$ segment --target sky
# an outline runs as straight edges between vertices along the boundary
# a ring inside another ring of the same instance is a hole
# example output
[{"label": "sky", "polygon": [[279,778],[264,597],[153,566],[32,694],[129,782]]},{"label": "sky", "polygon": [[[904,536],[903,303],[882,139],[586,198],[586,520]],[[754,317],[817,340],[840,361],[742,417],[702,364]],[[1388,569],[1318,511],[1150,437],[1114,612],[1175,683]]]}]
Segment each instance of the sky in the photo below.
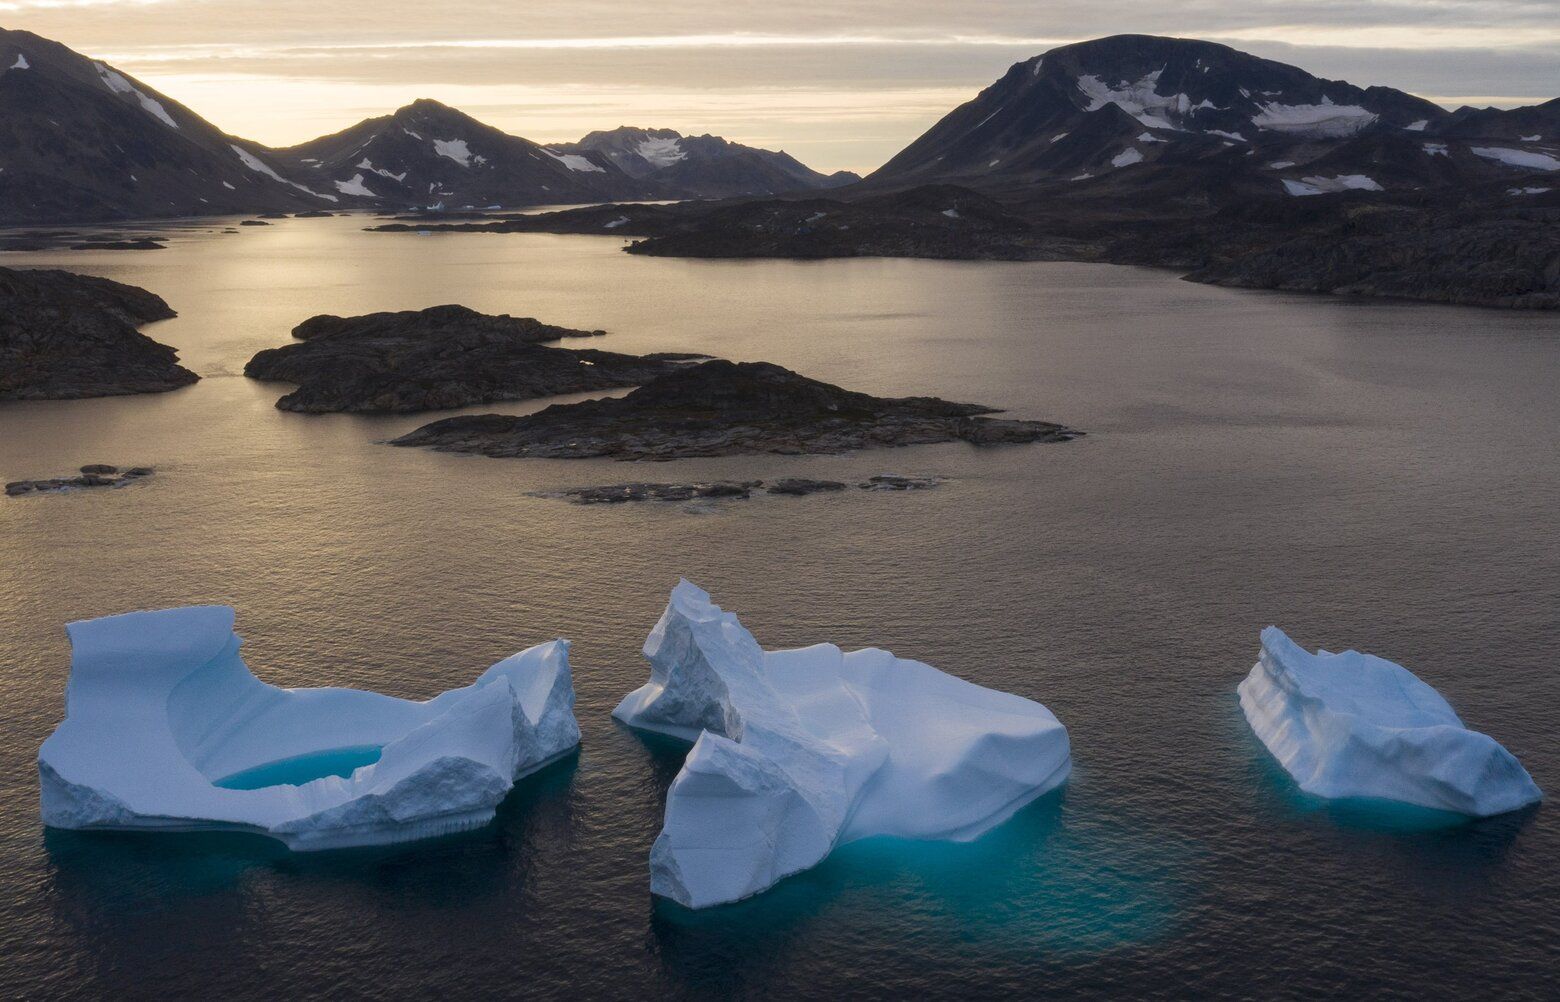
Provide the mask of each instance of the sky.
[{"label": "sky", "polygon": [[591,130],[633,125],[713,134],[790,153],[817,169],[870,171],[1017,62],[1061,44],[1125,31],[1205,38],[1296,65],[1324,77],[1397,87],[1449,106],[1530,104],[1560,96],[1560,0],[1111,0],[826,0],[508,0],[0,0],[0,27],[30,30],[117,65],[233,133],[282,147],[328,133],[422,97],[438,99],[507,131],[543,142],[575,139]]}]

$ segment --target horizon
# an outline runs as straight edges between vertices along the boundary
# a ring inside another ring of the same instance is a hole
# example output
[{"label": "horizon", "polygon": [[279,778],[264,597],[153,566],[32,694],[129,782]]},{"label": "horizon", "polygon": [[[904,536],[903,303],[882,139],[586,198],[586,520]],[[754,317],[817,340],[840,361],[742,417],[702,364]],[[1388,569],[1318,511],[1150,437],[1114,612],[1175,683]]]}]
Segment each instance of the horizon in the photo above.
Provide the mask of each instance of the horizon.
[{"label": "horizon", "polygon": [[[869,173],[1014,64],[1061,45],[1113,34],[1155,34],[1209,40],[1361,86],[1390,86],[1452,108],[1464,104],[1504,107],[1540,103],[1560,95],[1560,31],[1549,16],[1518,0],[1482,0],[1450,10],[1432,0],[1407,0],[1389,5],[1360,2],[1244,5],[1204,0],[1172,15],[1133,0],[1127,18],[1106,18],[1071,0],[1039,13],[1007,0],[951,12],[929,3],[894,6],[895,30],[878,30],[890,7],[866,0],[818,14],[768,10],[754,3],[683,2],[649,13],[606,1],[587,8],[547,1],[525,11],[492,11],[471,2],[452,3],[438,27],[430,28],[411,5],[334,4],[326,13],[291,0],[264,4],[234,0],[0,0],[7,27],[34,32],[128,72],[232,134],[276,147],[291,146],[388,113],[419,98],[438,100],[504,131],[543,143],[565,142],[622,125],[716,135],[747,145],[785,151],[817,170]],[[455,31],[465,12],[482,30]],[[362,29],[371,12],[375,30]]]}]

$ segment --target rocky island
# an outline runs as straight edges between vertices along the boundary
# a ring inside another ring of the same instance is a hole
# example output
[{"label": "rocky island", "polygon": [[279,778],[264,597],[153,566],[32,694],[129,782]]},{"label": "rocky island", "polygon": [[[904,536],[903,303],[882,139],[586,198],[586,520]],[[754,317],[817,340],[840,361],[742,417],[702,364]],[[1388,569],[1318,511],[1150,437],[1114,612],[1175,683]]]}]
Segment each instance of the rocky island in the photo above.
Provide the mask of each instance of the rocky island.
[{"label": "rocky island", "polygon": [[674,370],[621,397],[558,405],[524,416],[488,415],[457,416],[426,425],[390,443],[499,457],[589,458],[608,457],[623,460],[658,460],[743,454],[839,453],[864,448],[963,441],[978,445],[1069,441],[1082,433],[1051,422],[990,418],[999,409],[929,397],[885,398],[842,389],[769,363],[737,363],[715,360]]},{"label": "rocky island", "polygon": [[139,325],[177,315],[161,297],[142,289],[99,278],[55,270],[14,270],[0,267],[0,400],[72,399],[167,391],[196,382],[200,377],[177,363],[177,351],[137,331]]},{"label": "rocky island", "polygon": [[909,191],[852,200],[824,197],[718,202],[687,202],[674,205],[612,204],[530,215],[504,215],[465,221],[395,221],[368,228],[374,232],[451,232],[591,234],[643,238],[627,246],[628,253],[667,257],[816,259],[854,257],[905,257],[962,260],[1070,260],[1092,256],[1091,245],[1040,230],[990,197],[956,185],[929,185]]},{"label": "rocky island", "polygon": [[[703,481],[683,484],[671,483],[639,482],[565,489],[560,491],[537,492],[534,497],[559,498],[581,505],[633,502],[673,502],[750,499],[756,490],[773,496],[798,497],[819,493],[834,493],[846,490],[848,485],[840,481],[790,477],[772,481]],[[882,474],[869,477],[855,485],[861,490],[877,492],[900,492],[933,488],[944,482],[941,476],[910,476],[895,474]]]},{"label": "rocky island", "polygon": [[153,475],[155,471],[153,467],[137,466],[122,470],[116,466],[108,464],[89,464],[79,468],[79,475],[46,479],[14,481],[5,484],[4,491],[7,496],[64,493],[83,488],[122,487],[142,480]]},{"label": "rocky island", "polygon": [[278,409],[301,412],[407,413],[633,386],[669,372],[700,356],[667,353],[639,356],[588,349],[566,349],[544,346],[544,342],[600,336],[605,332],[557,327],[531,318],[486,315],[456,304],[415,311],[378,313],[355,317],[315,316],[294,329],[295,344],[258,352],[243,370],[249,378],[296,383],[298,388],[277,400]]}]

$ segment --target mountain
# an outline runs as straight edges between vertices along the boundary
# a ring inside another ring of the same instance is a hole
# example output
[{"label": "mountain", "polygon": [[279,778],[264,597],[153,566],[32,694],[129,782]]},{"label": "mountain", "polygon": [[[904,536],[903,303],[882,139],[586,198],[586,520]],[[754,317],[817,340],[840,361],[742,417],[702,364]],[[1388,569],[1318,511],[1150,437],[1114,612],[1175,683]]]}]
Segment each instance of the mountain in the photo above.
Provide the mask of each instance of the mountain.
[{"label": "mountain", "polygon": [[395,207],[430,206],[487,208],[661,197],[659,187],[636,179],[600,153],[547,147],[503,132],[438,102],[424,98],[382,117],[366,120],[343,131],[272,153],[288,169],[319,189]]},{"label": "mountain", "polygon": [[624,126],[613,130],[592,132],[578,142],[556,148],[581,155],[602,155],[628,175],[660,184],[668,193],[687,197],[710,198],[769,195],[835,188],[861,180],[858,175],[844,170],[828,176],[810,169],[786,153],[745,146],[713,135],[685,136],[671,129],[643,129]]},{"label": "mountain", "polygon": [[289,179],[280,164],[262,147],[225,134],[188,109],[125,73],[29,32],[0,30],[0,223],[35,223],[329,208],[343,203],[337,194]]},{"label": "mountain", "polygon": [[951,182],[1024,196],[1025,189],[1052,182],[1117,192],[1152,191],[1163,181],[1174,178],[1187,195],[1219,203],[1268,192],[1300,197],[1351,190],[1404,190],[1481,181],[1515,180],[1523,171],[1560,171],[1560,102],[1513,111],[1463,109],[1454,113],[1400,90],[1322,79],[1303,70],[1205,41],[1123,34],[1064,46],[1012,66],[1003,77],[948,115],[868,178],[869,189]]},{"label": "mountain", "polygon": [[859,256],[1096,261],[1176,268],[1198,281],[1242,287],[1288,289],[1515,308],[1560,308],[1560,100],[1521,109],[1447,109],[1400,91],[1317,78],[1303,70],[1203,41],[1126,35],[1060,47],[1020,63],[861,182],[829,194],[715,204],[603,207],[484,225],[515,231],[605,232],[642,238],[628,248],[632,253],[669,256],[818,258]]}]

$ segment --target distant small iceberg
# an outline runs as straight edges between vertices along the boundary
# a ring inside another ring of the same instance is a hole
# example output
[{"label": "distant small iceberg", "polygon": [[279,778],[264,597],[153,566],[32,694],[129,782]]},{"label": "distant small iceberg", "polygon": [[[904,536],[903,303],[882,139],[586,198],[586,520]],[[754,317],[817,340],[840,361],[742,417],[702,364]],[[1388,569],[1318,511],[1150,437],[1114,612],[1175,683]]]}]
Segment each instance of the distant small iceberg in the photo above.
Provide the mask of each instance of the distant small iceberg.
[{"label": "distant small iceberg", "polygon": [[209,606],[134,613],[69,624],[73,655],[64,720],[38,752],[43,821],[55,828],[177,831],[226,830],[262,833],[301,851],[402,842],[485,825],[517,779],[563,756],[579,743],[567,641],[558,640],[531,648],[494,665],[472,684],[421,703],[343,688],[282,689],[257,680],[241,659],[232,608]]},{"label": "distant small iceberg", "polygon": [[1305,792],[1326,798],[1380,799],[1476,817],[1497,815],[1538,803],[1542,794],[1521,764],[1492,737],[1467,729],[1443,697],[1406,668],[1381,658],[1356,652],[1308,654],[1275,626],[1262,631],[1259,660],[1238,688],[1242,710],[1258,738]]},{"label": "distant small iceberg", "polygon": [[875,648],[846,652],[831,644],[766,653],[732,613],[725,612],[703,591],[684,580],[673,590],[668,606],[643,647],[652,667],[650,682],[623,699],[613,714],[625,724],[695,742],[668,794],[664,826],[651,851],[651,891],[694,909],[738,901],[817,864],[838,845],[873,836],[968,841],[978,837],[1069,777],[1071,763],[1068,732],[1044,706],[1018,696],[987,689]]}]

